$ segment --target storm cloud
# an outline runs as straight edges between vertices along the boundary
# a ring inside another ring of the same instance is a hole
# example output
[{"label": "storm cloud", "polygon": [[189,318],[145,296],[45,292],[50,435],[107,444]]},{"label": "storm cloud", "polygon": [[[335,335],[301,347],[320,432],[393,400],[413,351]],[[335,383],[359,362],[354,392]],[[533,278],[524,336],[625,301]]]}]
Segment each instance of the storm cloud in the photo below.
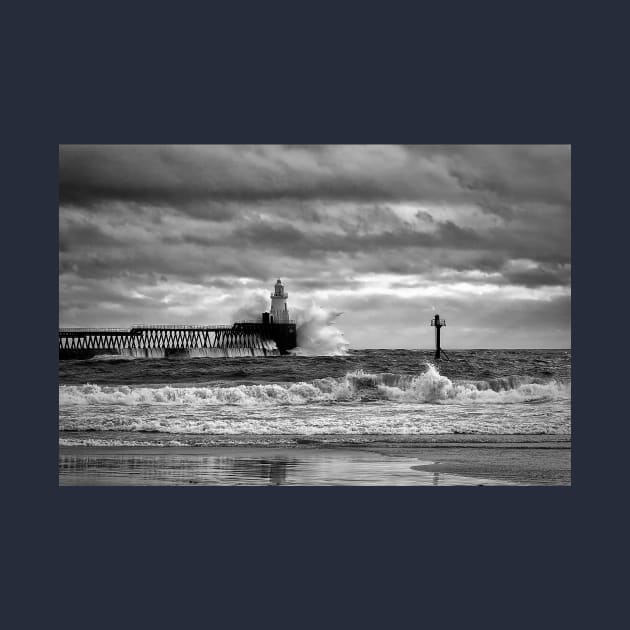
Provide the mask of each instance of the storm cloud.
[{"label": "storm cloud", "polygon": [[429,317],[437,310],[450,321],[445,347],[570,347],[571,240],[570,146],[382,146],[378,145],[272,146],[169,146],[61,145],[59,159],[60,325],[123,326],[138,322],[225,323],[236,314],[262,307],[277,277],[284,279],[290,303],[301,308],[314,302],[345,312],[339,323],[353,347],[430,347]]}]

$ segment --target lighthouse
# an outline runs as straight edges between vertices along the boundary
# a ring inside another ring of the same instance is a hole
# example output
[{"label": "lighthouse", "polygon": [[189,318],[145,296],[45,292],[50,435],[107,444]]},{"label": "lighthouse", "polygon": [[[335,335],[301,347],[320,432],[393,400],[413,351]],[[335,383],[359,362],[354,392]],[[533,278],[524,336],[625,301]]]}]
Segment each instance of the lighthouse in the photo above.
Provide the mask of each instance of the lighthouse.
[{"label": "lighthouse", "polygon": [[290,350],[297,346],[297,335],[296,322],[290,320],[289,312],[287,307],[287,303],[288,294],[284,292],[284,287],[281,280],[278,279],[271,294],[271,307],[269,312],[262,313],[262,320],[260,324],[253,322],[248,322],[240,323],[239,326],[244,327],[267,339],[271,339],[276,345],[281,354],[288,354]]},{"label": "lighthouse", "polygon": [[280,279],[278,279],[274,287],[274,291],[271,295],[271,306],[270,313],[273,323],[289,323],[289,312],[287,308],[287,302],[288,294],[284,292],[284,287]]}]

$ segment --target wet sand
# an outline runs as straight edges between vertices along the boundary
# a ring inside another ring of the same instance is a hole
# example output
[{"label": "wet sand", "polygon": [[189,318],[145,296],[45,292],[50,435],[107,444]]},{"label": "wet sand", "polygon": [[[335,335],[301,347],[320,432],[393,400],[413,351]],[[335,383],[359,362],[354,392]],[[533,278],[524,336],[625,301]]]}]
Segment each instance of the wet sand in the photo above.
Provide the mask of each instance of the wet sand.
[{"label": "wet sand", "polygon": [[208,485],[387,486],[410,485],[445,486],[462,485],[570,485],[570,445],[549,443],[544,448],[521,445],[479,445],[460,447],[450,444],[425,446],[382,446],[376,443],[367,447],[332,447],[309,445],[288,448],[227,446],[217,447],[105,447],[59,446],[59,486],[98,485],[172,486]]},{"label": "wet sand", "polygon": [[[419,464],[413,468],[429,472],[447,472],[464,476],[495,477],[512,484],[543,485],[571,485],[571,473],[570,450],[565,448],[553,449],[535,449],[521,448],[501,449],[493,448],[455,449],[444,448],[432,464]],[[431,455],[435,458],[437,452],[420,450],[413,453],[422,459]]]}]

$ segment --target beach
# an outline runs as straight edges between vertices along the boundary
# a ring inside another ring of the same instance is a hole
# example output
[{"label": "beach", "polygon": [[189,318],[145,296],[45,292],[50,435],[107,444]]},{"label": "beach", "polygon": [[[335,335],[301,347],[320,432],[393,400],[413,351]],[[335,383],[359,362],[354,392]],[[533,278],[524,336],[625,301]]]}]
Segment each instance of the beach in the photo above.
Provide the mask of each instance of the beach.
[{"label": "beach", "polygon": [[570,351],[520,350],[455,351],[449,361],[433,364],[429,352],[402,350],[352,350],[340,356],[314,356],[152,359],[107,358],[60,362],[59,411],[59,485],[571,485],[571,410]]},{"label": "beach", "polygon": [[377,486],[417,486],[556,485],[570,485],[570,441],[555,438],[531,440],[498,440],[483,443],[469,440],[445,440],[436,435],[434,440],[423,444],[399,442],[387,443],[374,439],[370,445],[347,442],[326,445],[310,442],[291,447],[233,446],[194,447],[59,446],[59,485],[159,485],[163,486],[212,485]]}]

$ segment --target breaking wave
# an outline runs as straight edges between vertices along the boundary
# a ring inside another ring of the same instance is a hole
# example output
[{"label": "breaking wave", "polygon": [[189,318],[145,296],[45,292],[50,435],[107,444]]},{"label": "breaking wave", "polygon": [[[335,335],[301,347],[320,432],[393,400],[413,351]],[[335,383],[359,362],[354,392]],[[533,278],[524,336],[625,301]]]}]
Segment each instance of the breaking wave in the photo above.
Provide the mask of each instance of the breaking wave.
[{"label": "breaking wave", "polygon": [[[290,315],[296,322],[297,347],[290,351],[292,355],[309,357],[320,356],[345,356],[350,345],[345,339],[343,333],[336,325],[336,321],[341,313],[324,308],[314,303],[305,309],[297,306],[290,306]],[[245,320],[260,321],[261,313],[267,309],[269,303],[263,294],[258,294],[246,304],[234,311],[233,316],[234,321]]]},{"label": "breaking wave", "polygon": [[294,308],[297,325],[297,347],[291,353],[297,356],[342,356],[347,354],[349,344],[345,339],[343,333],[335,324],[336,320],[342,314],[313,304],[309,308],[302,310]]},{"label": "breaking wave", "polygon": [[247,406],[300,405],[315,403],[392,401],[441,404],[462,404],[487,403],[506,404],[545,401],[570,398],[570,384],[553,380],[545,381],[516,376],[476,381],[453,381],[439,373],[436,367],[429,364],[425,372],[418,375],[403,375],[391,373],[368,374],[360,370],[349,372],[343,377],[317,379],[309,382],[256,384],[244,384],[236,386],[171,386],[147,387],[120,385],[104,386],[93,384],[60,386],[59,393],[60,406],[81,405],[184,405],[188,406],[227,405]]}]

